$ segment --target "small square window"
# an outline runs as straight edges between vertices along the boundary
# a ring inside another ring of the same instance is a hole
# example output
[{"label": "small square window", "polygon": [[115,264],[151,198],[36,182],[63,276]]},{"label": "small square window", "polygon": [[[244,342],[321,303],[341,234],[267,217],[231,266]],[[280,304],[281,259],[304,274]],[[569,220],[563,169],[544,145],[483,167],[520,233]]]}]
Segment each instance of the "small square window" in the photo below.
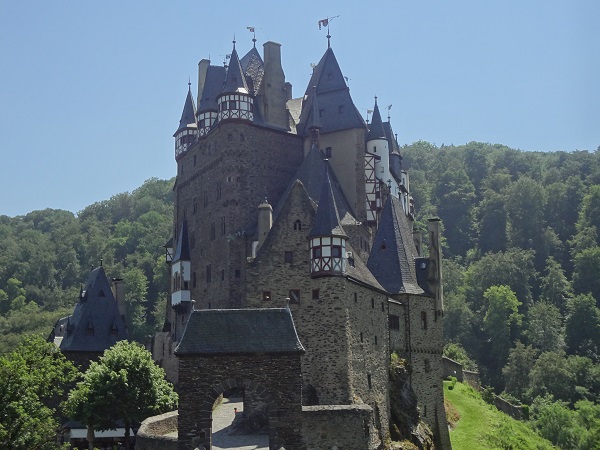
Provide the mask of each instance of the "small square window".
[{"label": "small square window", "polygon": [[269,291],[263,291],[262,296],[263,301],[270,301],[271,299],[271,292]]},{"label": "small square window", "polygon": [[240,269],[235,269],[235,278],[239,279],[241,275],[241,273]]},{"label": "small square window", "polygon": [[319,298],[319,289],[313,289],[312,292],[312,299],[314,300],[318,300]]},{"label": "small square window", "polygon": [[285,251],[284,254],[284,262],[287,263],[293,263],[293,252],[291,251]]},{"label": "small square window", "polygon": [[393,330],[399,330],[400,328],[400,317],[396,315],[390,315],[389,318],[389,328]]}]

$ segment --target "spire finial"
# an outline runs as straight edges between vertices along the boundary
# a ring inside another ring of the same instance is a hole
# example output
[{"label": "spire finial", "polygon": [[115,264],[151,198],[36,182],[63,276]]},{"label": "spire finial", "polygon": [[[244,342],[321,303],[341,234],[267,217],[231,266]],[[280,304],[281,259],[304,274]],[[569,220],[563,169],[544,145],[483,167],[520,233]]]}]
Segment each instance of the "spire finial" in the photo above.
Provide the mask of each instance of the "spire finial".
[{"label": "spire finial", "polygon": [[100,258],[100,267],[103,267],[103,258]]},{"label": "spire finial", "polygon": [[233,49],[235,50],[236,41],[235,34],[234,32],[233,41],[232,40],[233,44]]},{"label": "spire finial", "polygon": [[247,28],[252,34],[253,32],[253,37],[252,41],[253,43],[253,47],[256,48],[256,42],[255,27],[251,26],[248,26]]},{"label": "spire finial", "polygon": [[376,94],[374,97],[375,101],[375,105],[377,105],[377,100],[378,98]]},{"label": "spire finial", "polygon": [[330,48],[330,40],[331,38],[329,26],[331,21],[335,18],[339,17],[339,15],[335,16],[326,18],[318,21],[319,30],[323,29],[321,28],[323,27],[327,27],[327,32],[328,48]]},{"label": "spire finial", "polygon": [[330,48],[330,41],[331,35],[329,34],[329,30],[327,36],[328,44],[328,48]]},{"label": "spire finial", "polygon": [[191,79],[192,78],[188,77],[188,88],[191,93]]}]

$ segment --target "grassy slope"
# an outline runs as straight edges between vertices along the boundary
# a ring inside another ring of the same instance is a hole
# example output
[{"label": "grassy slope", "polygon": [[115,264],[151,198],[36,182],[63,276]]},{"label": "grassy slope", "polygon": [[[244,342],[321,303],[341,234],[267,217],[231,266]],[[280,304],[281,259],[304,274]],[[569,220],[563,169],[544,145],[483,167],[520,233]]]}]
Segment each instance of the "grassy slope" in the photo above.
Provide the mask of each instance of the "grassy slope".
[{"label": "grassy slope", "polygon": [[527,449],[553,449],[551,443],[538,436],[526,423],[515,420],[499,411],[495,407],[484,402],[481,398],[480,394],[468,386],[457,382],[453,390],[448,390],[448,382],[444,382],[444,391],[446,400],[451,402],[458,411],[460,418],[456,424],[455,429],[450,432],[450,436],[453,450],[491,449],[510,449],[514,450]]}]

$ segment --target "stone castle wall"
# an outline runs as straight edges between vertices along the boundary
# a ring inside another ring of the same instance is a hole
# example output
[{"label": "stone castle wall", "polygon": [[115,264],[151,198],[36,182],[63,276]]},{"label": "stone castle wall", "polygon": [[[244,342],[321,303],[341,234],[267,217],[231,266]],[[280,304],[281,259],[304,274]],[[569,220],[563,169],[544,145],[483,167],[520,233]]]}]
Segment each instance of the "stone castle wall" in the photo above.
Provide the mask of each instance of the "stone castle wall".
[{"label": "stone castle wall", "polygon": [[137,433],[135,448],[137,450],[177,450],[177,437],[167,435],[177,431],[178,417],[178,411],[173,411],[161,415],[150,417],[143,421]]},{"label": "stone castle wall", "polygon": [[197,301],[196,309],[232,307],[242,307],[245,294],[245,259],[248,255],[248,241],[242,231],[247,225],[256,223],[256,208],[266,197],[273,205],[277,202],[302,160],[301,140],[298,136],[288,133],[246,124],[224,122],[213,130],[208,136],[191,147],[178,163],[178,174],[175,188],[176,196],[175,204],[176,230],[185,216],[188,222],[191,256],[193,262],[210,261],[210,269],[205,265],[191,267],[194,274],[191,288],[192,298]]},{"label": "stone castle wall", "polygon": [[302,432],[307,449],[324,449],[367,450],[375,448],[372,438],[374,431],[372,425],[372,409],[366,405],[347,405],[343,406],[306,406],[302,408]]},{"label": "stone castle wall", "polygon": [[191,450],[203,446],[209,448],[211,440],[212,410],[215,402],[224,391],[233,388],[241,388],[254,392],[261,401],[266,404],[269,423],[269,438],[271,449],[283,447],[289,450],[304,450],[300,428],[302,417],[301,395],[302,386],[300,360],[301,353],[287,354],[228,355],[208,357],[188,356],[180,358],[179,377],[179,408],[178,431],[179,441],[178,450]]}]

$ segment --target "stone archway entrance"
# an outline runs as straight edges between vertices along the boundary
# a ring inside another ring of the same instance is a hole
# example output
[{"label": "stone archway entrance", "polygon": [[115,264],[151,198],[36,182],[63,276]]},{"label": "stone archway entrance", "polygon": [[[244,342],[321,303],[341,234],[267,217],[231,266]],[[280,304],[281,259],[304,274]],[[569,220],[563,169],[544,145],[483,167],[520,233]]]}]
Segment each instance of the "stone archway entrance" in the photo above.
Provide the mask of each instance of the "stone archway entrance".
[{"label": "stone archway entrance", "polygon": [[289,310],[281,308],[250,310],[194,310],[176,352],[179,365],[179,387],[178,450],[212,449],[212,417],[214,402],[225,392],[232,389],[243,389],[252,400],[249,404],[260,403],[265,405],[268,418],[269,450],[304,450],[301,433],[302,405],[301,355],[305,352],[298,340]]}]

